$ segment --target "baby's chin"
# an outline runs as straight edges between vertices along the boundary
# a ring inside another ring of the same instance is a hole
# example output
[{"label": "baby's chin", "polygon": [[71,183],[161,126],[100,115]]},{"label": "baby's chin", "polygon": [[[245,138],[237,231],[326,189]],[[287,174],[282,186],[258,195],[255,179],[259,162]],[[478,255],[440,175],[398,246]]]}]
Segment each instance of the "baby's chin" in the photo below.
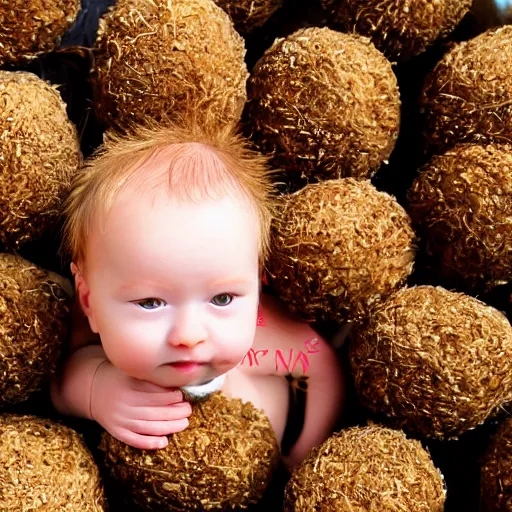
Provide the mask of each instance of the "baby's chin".
[{"label": "baby's chin", "polygon": [[153,384],[166,388],[179,388],[186,391],[189,387],[191,389],[193,394],[195,388],[200,388],[203,386],[208,386],[214,379],[217,383],[217,379],[224,376],[230,368],[214,368],[208,364],[203,370],[194,375],[184,375],[179,372],[169,371],[168,370],[160,371],[160,368],[145,380]]}]

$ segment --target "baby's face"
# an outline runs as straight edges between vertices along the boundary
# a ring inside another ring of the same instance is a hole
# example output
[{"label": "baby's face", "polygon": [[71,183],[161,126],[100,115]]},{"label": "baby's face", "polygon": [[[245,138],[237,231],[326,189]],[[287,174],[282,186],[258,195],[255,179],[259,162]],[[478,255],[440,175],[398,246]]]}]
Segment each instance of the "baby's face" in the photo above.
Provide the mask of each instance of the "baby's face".
[{"label": "baby's face", "polygon": [[92,329],[100,334],[103,347],[111,363],[131,376],[166,387],[200,384],[228,371],[238,364],[252,345],[255,333],[259,290],[258,275],[258,225],[255,216],[243,201],[228,197],[191,202],[178,201],[169,197],[166,191],[149,196],[141,195],[135,190],[125,190],[118,198],[107,218],[104,230],[96,229],[92,235],[87,250],[87,270],[79,294]]}]

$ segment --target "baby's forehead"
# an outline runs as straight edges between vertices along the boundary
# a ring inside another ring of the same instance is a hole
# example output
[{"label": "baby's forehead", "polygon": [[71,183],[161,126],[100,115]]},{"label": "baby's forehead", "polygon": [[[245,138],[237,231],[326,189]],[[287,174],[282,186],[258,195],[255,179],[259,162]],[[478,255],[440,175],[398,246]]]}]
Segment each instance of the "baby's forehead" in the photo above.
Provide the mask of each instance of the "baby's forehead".
[{"label": "baby's forehead", "polygon": [[[118,199],[102,223],[96,223],[90,235],[87,248],[87,258],[92,258],[98,265],[102,265],[107,261],[117,261],[119,257],[125,262],[149,259],[140,255],[149,254],[154,258],[163,257],[177,248],[198,265],[202,257],[206,261],[211,260],[213,247],[222,248],[216,251],[222,261],[230,261],[233,266],[237,260],[237,252],[244,259],[259,252],[260,230],[258,219],[248,204],[226,195],[201,201],[169,198],[165,193],[139,195],[135,189],[127,188]],[[227,255],[218,251],[227,250],[230,260],[226,260]]]}]

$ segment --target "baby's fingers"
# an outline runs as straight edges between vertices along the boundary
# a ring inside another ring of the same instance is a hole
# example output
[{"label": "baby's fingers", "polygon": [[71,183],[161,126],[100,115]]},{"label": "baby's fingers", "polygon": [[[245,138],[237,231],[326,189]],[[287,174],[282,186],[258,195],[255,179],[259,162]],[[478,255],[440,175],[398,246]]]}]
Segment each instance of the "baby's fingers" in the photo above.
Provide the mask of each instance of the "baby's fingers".
[{"label": "baby's fingers", "polygon": [[158,437],[154,436],[148,436],[139,434],[130,430],[122,429],[112,435],[120,441],[125,443],[132,447],[140,449],[155,450],[165,448],[168,444],[168,440],[166,436],[162,436]]},{"label": "baby's fingers", "polygon": [[164,393],[173,392],[182,399],[182,391],[178,388],[167,388],[145,381],[140,380],[133,378],[131,381],[131,387],[135,390],[147,393]]},{"label": "baby's fingers", "polygon": [[177,404],[154,407],[138,407],[131,413],[135,419],[139,420],[154,421],[173,421],[188,418],[192,412],[192,406],[187,402],[183,402]]},{"label": "baby's fingers", "polygon": [[179,432],[187,428],[189,423],[187,418],[171,421],[155,421],[133,420],[126,422],[126,428],[135,433],[148,436],[163,436]]},{"label": "baby's fingers", "polygon": [[138,406],[163,406],[177,404],[183,402],[183,396],[181,390],[171,390],[173,391],[157,392],[136,392],[136,394],[133,401],[133,405]]}]

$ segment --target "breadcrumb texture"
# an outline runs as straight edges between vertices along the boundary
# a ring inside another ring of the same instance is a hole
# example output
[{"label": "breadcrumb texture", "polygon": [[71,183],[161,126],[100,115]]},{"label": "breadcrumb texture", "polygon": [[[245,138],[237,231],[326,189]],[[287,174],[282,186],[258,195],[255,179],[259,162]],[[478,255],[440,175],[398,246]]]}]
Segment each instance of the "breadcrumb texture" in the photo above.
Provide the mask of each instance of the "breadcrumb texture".
[{"label": "breadcrumb texture", "polygon": [[85,512],[103,512],[107,510],[99,471],[90,452],[77,432],[67,427],[46,419],[25,415],[2,414],[0,418],[0,502],[0,509],[4,511],[31,511],[40,510],[60,512],[76,511]]},{"label": "breadcrumb texture", "polygon": [[313,448],[308,456],[294,471],[285,491],[285,512],[309,512],[313,510],[344,512],[401,512],[405,511],[424,512],[443,512],[446,493],[443,477],[432,461],[429,454],[417,440],[407,439],[403,432],[374,425],[366,427],[353,427],[334,434],[320,446]]},{"label": "breadcrumb texture", "polygon": [[407,60],[423,52],[433,43],[439,39],[446,38],[456,27],[471,7],[473,0],[322,0],[322,5],[331,16],[330,20],[349,32],[354,32],[370,37],[373,43],[392,61],[400,61]]},{"label": "breadcrumb texture", "polygon": [[258,502],[271,479],[279,459],[279,448],[269,421],[265,414],[250,403],[244,403],[238,399],[229,399],[217,392],[205,400],[194,403],[189,425],[184,431],[169,436],[168,447],[156,451],[138,450],[118,441],[107,433],[103,434],[101,448],[105,453],[105,463],[112,476],[135,503],[149,511],[175,510],[195,512],[199,510],[240,510]]},{"label": "breadcrumb texture", "polygon": [[302,186],[310,182],[346,177],[366,178],[372,176],[390,155],[395,145],[398,134],[400,117],[400,101],[397,81],[390,63],[367,38],[316,27],[299,30],[285,39],[277,39],[257,63],[250,78],[248,112],[254,132],[254,140],[265,153],[271,155],[274,167],[286,170],[286,179]]},{"label": "breadcrumb texture", "polygon": [[373,309],[365,326],[358,328],[350,347],[350,359],[357,391],[362,402],[370,411],[386,416],[392,425],[426,438],[452,439],[484,422],[499,406],[510,400],[512,393],[512,329],[508,320],[502,313],[472,297],[433,286],[418,286],[401,290]]},{"label": "breadcrumb texture", "polygon": [[70,317],[71,299],[66,290],[46,271],[16,255],[0,253],[0,408],[26,400],[32,393],[41,389],[43,385],[48,383],[55,373],[66,339]]},{"label": "breadcrumb texture", "polygon": [[39,54],[53,51],[60,43],[61,38],[75,20],[80,9],[80,0],[0,0],[0,66],[20,62],[25,62],[36,58]]},{"label": "breadcrumb texture", "polygon": [[438,276],[460,288],[475,292],[486,291],[512,280],[512,146],[462,144],[455,147],[442,155],[434,157],[421,171],[408,193],[408,210],[419,233],[425,242],[429,266]]},{"label": "breadcrumb texture", "polygon": [[243,39],[235,30],[229,16],[211,0],[121,0],[101,19],[94,51],[96,58],[95,78],[96,88],[95,110],[100,119],[109,125],[124,131],[130,124],[144,124],[147,118],[163,123],[168,119],[174,121],[192,109],[197,113],[204,111],[217,118],[221,125],[239,121],[246,98],[246,82],[248,74],[244,60],[245,48]]},{"label": "breadcrumb texture", "polygon": [[366,314],[369,306],[386,296],[405,283],[413,268],[416,246],[410,218],[394,197],[379,191],[367,180],[360,181],[352,178],[345,178],[309,185],[293,194],[283,197],[281,207],[273,224],[271,250],[268,266],[270,283],[290,311],[308,321],[330,320],[340,322],[361,320]]},{"label": "breadcrumb texture", "polygon": [[468,41],[457,44],[451,51],[447,52],[426,79],[420,103],[424,118],[425,146],[428,153],[439,154],[461,142],[470,142],[484,144],[492,142],[512,144],[512,26],[508,25],[500,28],[488,31]]},{"label": "breadcrumb texture", "polygon": [[40,238],[53,227],[60,215],[62,202],[70,189],[72,180],[79,170],[82,159],[77,131],[74,125],[67,116],[66,107],[56,87],[49,84],[30,72],[0,71],[0,247],[15,252],[29,241]]}]

